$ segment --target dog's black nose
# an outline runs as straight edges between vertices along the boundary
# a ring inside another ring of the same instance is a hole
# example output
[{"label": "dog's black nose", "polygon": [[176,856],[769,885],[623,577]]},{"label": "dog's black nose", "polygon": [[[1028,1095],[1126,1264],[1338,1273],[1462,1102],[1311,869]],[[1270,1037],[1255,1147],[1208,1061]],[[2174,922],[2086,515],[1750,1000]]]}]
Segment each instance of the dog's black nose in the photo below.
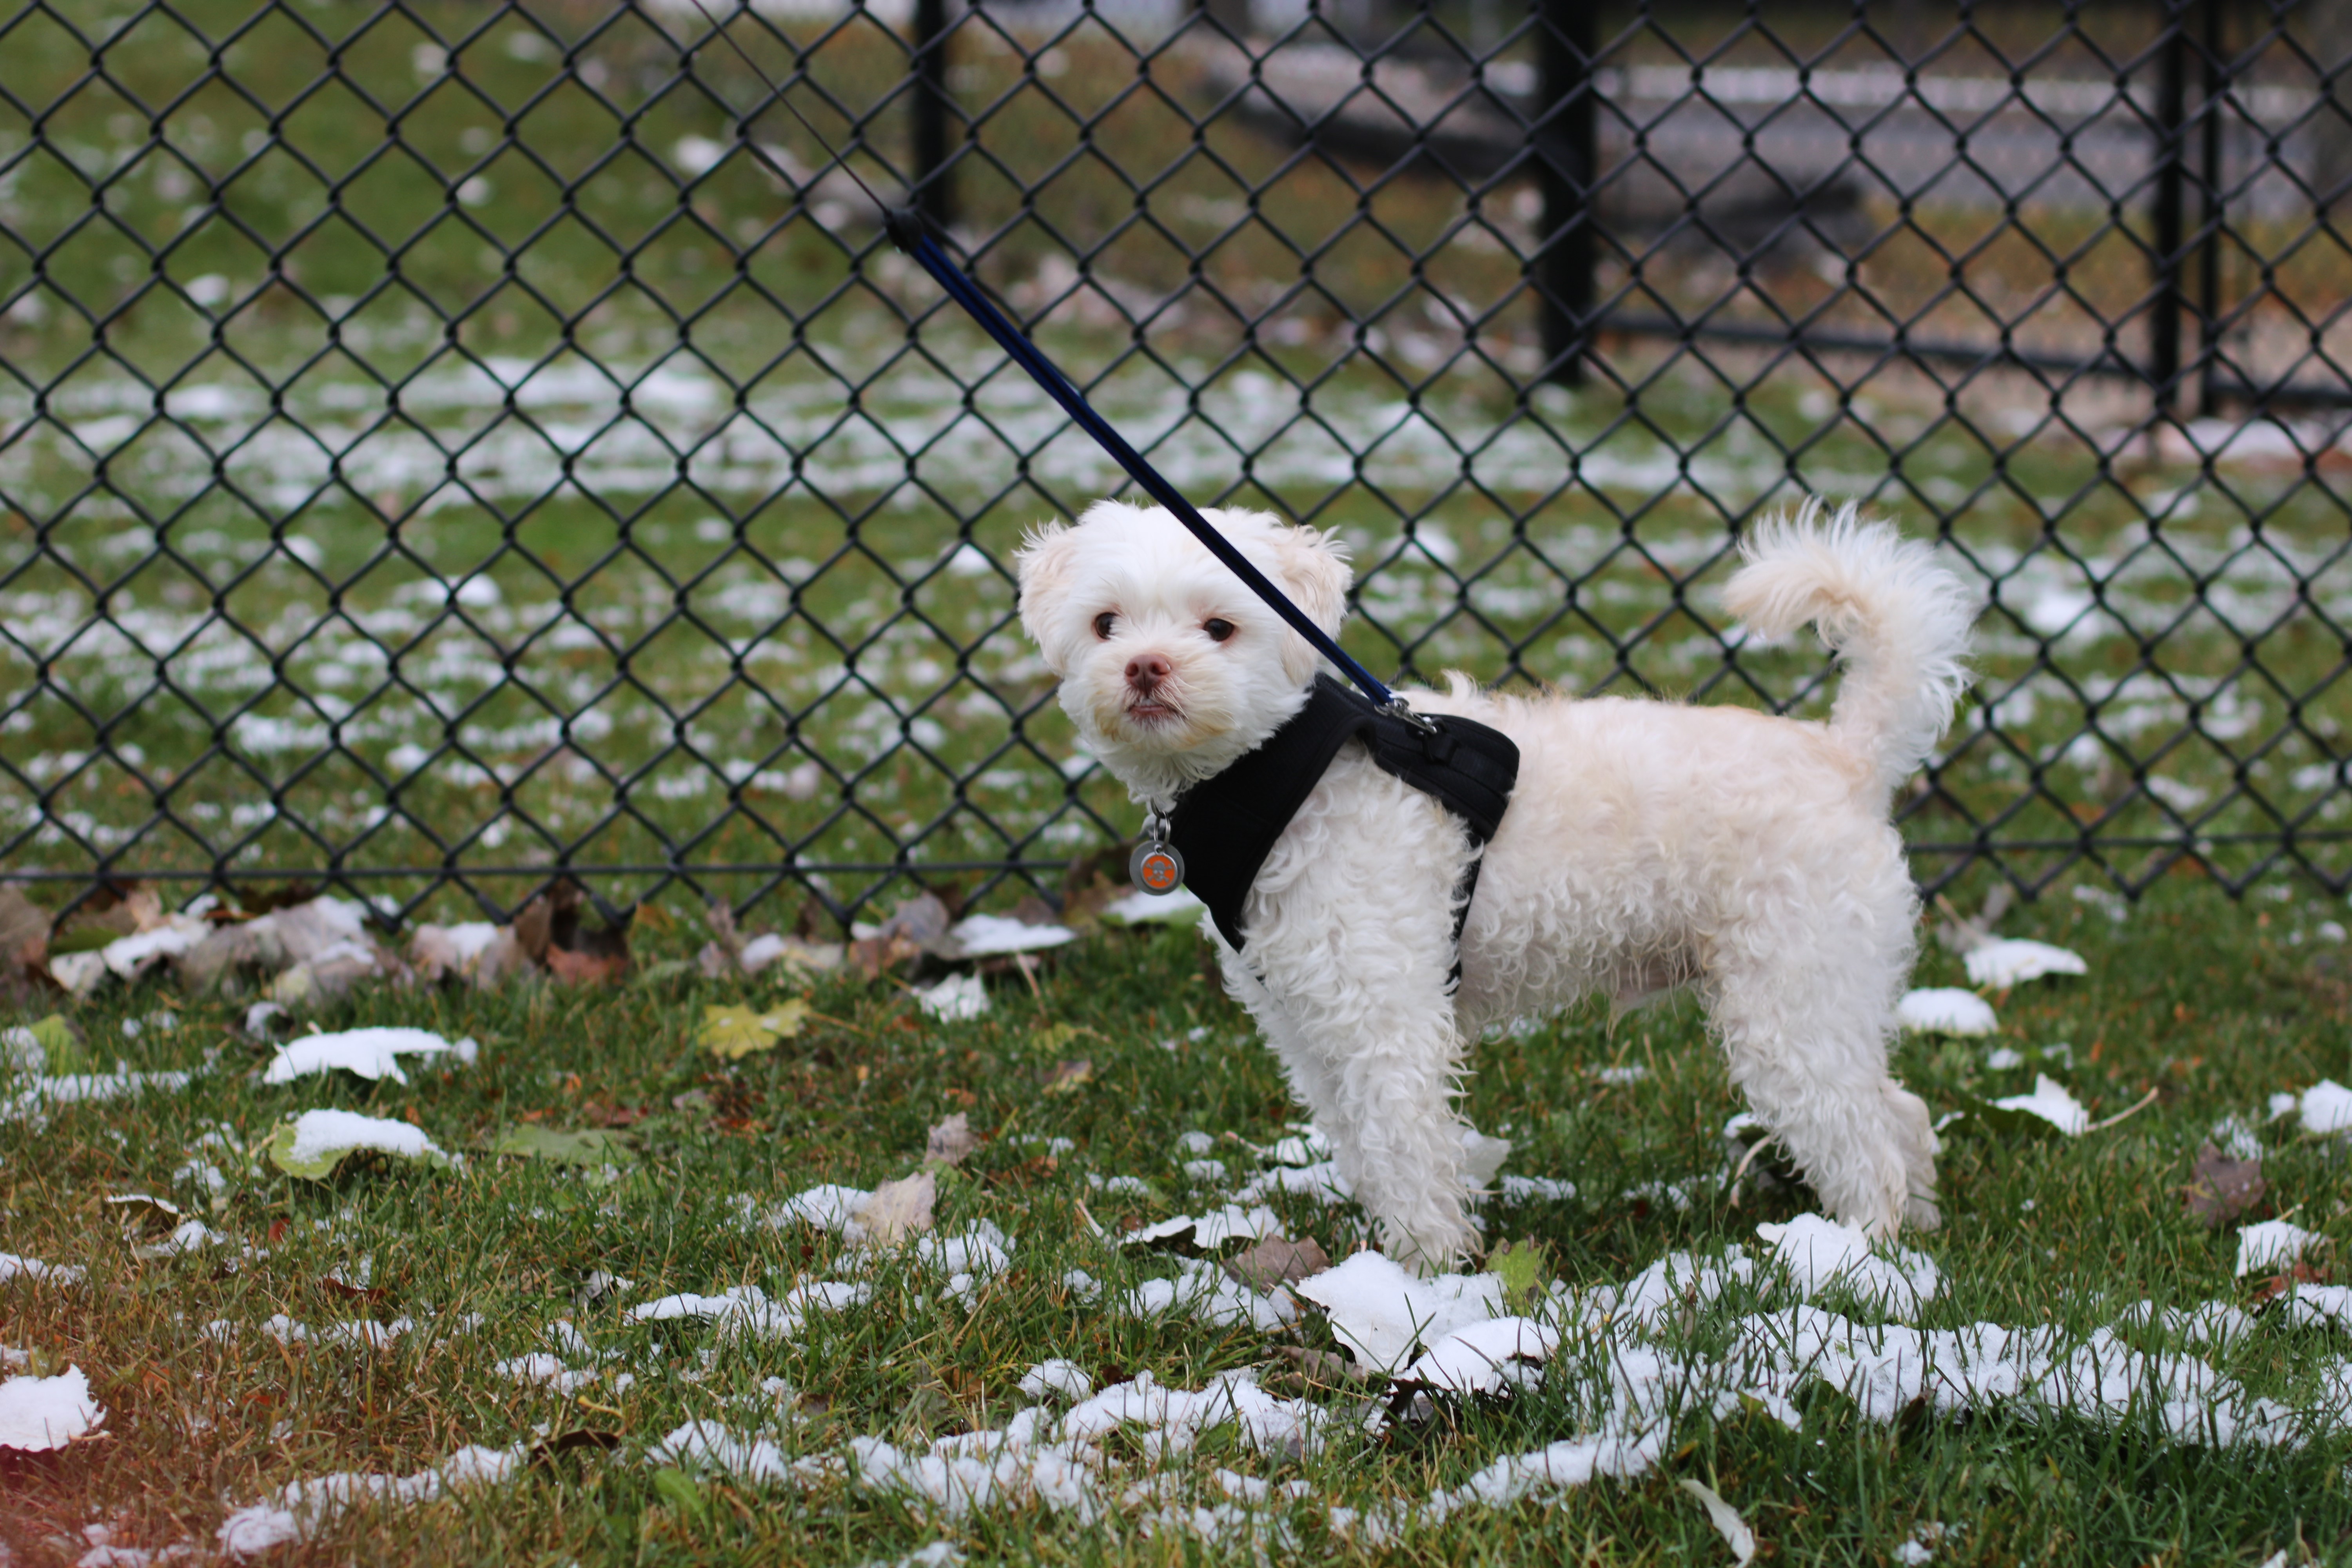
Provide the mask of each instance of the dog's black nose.
[{"label": "dog's black nose", "polygon": [[1129,685],[1141,691],[1149,691],[1166,679],[1171,672],[1171,666],[1165,657],[1156,654],[1146,654],[1131,658],[1126,668],[1126,678]]}]

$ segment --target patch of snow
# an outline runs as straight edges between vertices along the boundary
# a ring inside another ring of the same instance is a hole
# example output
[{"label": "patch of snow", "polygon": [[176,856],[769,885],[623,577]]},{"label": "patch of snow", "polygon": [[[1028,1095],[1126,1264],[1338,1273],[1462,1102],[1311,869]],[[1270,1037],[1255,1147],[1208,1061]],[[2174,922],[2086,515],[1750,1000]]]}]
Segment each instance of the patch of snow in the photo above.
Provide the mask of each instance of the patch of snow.
[{"label": "patch of snow", "polygon": [[2302,1256],[2306,1247],[2324,1237],[2283,1220],[2272,1220],[2242,1227],[2238,1234],[2238,1247],[2234,1273],[2237,1277],[2293,1263]]},{"label": "patch of snow", "polygon": [[403,1121],[371,1117],[338,1110],[316,1110],[304,1112],[294,1121],[295,1132],[287,1158],[297,1163],[313,1162],[331,1154],[368,1150],[416,1159],[443,1153],[421,1128]]},{"label": "patch of snow", "polygon": [[2305,1091],[2298,1101],[2301,1126],[2307,1133],[2330,1134],[2352,1131],[2352,1091],[2330,1079],[2324,1080]]},{"label": "patch of snow", "polygon": [[1033,1365],[1026,1371],[1017,1384],[1017,1391],[1025,1397],[1041,1400],[1052,1394],[1075,1401],[1087,1399],[1094,1393],[1093,1377],[1076,1363],[1062,1359],[1051,1359]]},{"label": "patch of snow", "polygon": [[1523,1317],[1503,1317],[1470,1324],[1442,1336],[1400,1374],[1401,1381],[1454,1394],[1496,1394],[1529,1384],[1559,1348],[1558,1331]]},{"label": "patch of snow", "polygon": [[1132,891],[1107,903],[1100,911],[1105,918],[1131,924],[1160,921],[1197,921],[1206,907],[1199,898],[1187,889],[1180,888],[1167,895],[1155,895],[1139,890]]},{"label": "patch of snow", "polygon": [[233,1557],[249,1557],[307,1540],[352,1505],[369,1500],[412,1505],[432,1500],[454,1489],[504,1482],[520,1470],[529,1455],[525,1447],[499,1449],[470,1447],[457,1450],[438,1465],[403,1478],[379,1474],[340,1473],[287,1483],[273,1500],[254,1504],[232,1512],[218,1529],[217,1539],[222,1552]]},{"label": "patch of snow", "polygon": [[1896,1005],[1896,1020],[1901,1027],[1916,1032],[1961,1037],[1979,1037],[1992,1034],[1998,1026],[1996,1014],[1990,1004],[1971,991],[1948,987],[1915,989],[1906,993]]},{"label": "patch of snow", "polygon": [[2028,939],[2004,939],[1988,942],[1968,952],[1963,962],[1971,984],[2001,990],[2048,975],[2083,975],[2088,972],[2084,958],[2066,949]]},{"label": "patch of snow", "polygon": [[1444,1275],[1426,1279],[1416,1278],[1376,1250],[1355,1254],[1336,1267],[1290,1287],[1295,1293],[1326,1310],[1334,1334],[1366,1367],[1388,1373],[1405,1363],[1415,1343],[1433,1345],[1458,1328],[1503,1315],[1503,1282],[1494,1275]]},{"label": "patch of snow", "polygon": [[408,1080],[397,1059],[403,1055],[433,1056],[452,1052],[453,1045],[442,1036],[420,1028],[383,1026],[300,1037],[280,1047],[264,1075],[266,1084],[289,1084],[298,1078],[340,1069],[373,1081],[387,1077],[404,1085]]},{"label": "patch of snow", "polygon": [[983,984],[977,974],[956,974],[948,977],[927,988],[918,988],[913,993],[921,1009],[927,1016],[944,1021],[968,1021],[984,1016],[992,1005]]},{"label": "patch of snow", "polygon": [[1941,1280],[1933,1260],[1916,1251],[1890,1248],[1892,1257],[1878,1256],[1862,1231],[1809,1213],[1782,1225],[1759,1225],[1757,1235],[1773,1247],[1771,1259],[1808,1301],[1828,1291],[1842,1291],[1899,1318],[1908,1317],[1937,1294]]},{"label": "patch of snow", "polygon": [[0,1253],[0,1282],[18,1278],[63,1285],[82,1283],[86,1272],[80,1267],[51,1265],[39,1260],[11,1254]]},{"label": "patch of snow", "polygon": [[1999,1099],[1990,1102],[2000,1109],[2026,1111],[2048,1121],[2069,1136],[2078,1136],[2087,1130],[2091,1121],[2087,1111],[2063,1087],[2045,1075],[2038,1074],[2032,1093]]},{"label": "patch of snow", "polygon": [[90,1394],[87,1374],[70,1364],[64,1373],[49,1377],[16,1376],[0,1383],[0,1447],[23,1452],[44,1452],[60,1448],[102,1426],[107,1412]]},{"label": "patch of snow", "polygon": [[1077,932],[1059,924],[1034,925],[1013,918],[982,914],[970,916],[950,928],[949,933],[965,956],[974,957],[1045,950],[1074,941]]}]

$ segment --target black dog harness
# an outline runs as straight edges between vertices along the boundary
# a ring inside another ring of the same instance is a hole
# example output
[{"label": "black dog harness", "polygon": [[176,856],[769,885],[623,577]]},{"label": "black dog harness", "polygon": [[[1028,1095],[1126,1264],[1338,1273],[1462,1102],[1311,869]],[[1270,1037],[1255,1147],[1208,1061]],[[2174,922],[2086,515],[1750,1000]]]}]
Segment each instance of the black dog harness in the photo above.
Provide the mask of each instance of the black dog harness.
[{"label": "black dog harness", "polygon": [[1453,932],[1459,976],[1459,943],[1486,845],[1496,832],[1516,783],[1520,753],[1513,741],[1487,725],[1451,715],[1401,717],[1326,676],[1318,676],[1307,705],[1264,743],[1214,776],[1185,791],[1167,816],[1169,837],[1181,857],[1184,885],[1206,904],[1222,936],[1237,952],[1244,946],[1240,922],[1244,900],[1272,847],[1346,741],[1360,738],[1381,770],[1429,795],[1465,824],[1474,853],[1464,875]]}]

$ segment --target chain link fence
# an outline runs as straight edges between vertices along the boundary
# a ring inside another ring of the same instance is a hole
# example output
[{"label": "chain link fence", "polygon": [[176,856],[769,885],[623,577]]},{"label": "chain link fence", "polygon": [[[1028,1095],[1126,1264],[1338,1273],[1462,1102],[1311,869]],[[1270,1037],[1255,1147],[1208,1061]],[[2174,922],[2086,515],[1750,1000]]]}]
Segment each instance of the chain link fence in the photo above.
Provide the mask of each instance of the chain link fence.
[{"label": "chain link fence", "polygon": [[[358,892],[397,919],[432,900],[506,912],[560,874],[614,906],[684,889],[737,902],[804,888],[841,918],[913,881],[1057,892],[1071,863],[1132,833],[1136,812],[1074,745],[1015,620],[1008,562],[1024,529],[1119,489],[1119,476],[886,243],[858,183],[923,205],[976,274],[1196,502],[1261,507],[1342,534],[1359,566],[1349,648],[1375,670],[1823,711],[1834,678],[1815,651],[1747,647],[1716,604],[1745,521],[1812,494],[1859,500],[1939,540],[1985,599],[1978,698],[1899,810],[1921,879],[2087,878],[2130,890],[2188,861],[2234,886],[2290,868],[2346,887],[2349,468],[2345,191],[2352,186],[2352,5],[1507,6],[1498,0],[1046,0],[968,8],[942,0],[486,4],[360,0],[0,0],[0,879],[48,884],[52,905],[133,877],[189,895],[296,879]],[[722,27],[823,134],[786,113]]]}]

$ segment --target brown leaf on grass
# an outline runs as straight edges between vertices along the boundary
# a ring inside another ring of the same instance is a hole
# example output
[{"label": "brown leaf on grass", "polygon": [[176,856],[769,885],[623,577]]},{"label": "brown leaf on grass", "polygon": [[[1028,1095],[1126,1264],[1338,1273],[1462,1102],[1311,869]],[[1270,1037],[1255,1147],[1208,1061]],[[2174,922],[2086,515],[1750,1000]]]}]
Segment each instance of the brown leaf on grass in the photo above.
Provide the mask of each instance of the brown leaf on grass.
[{"label": "brown leaf on grass", "polygon": [[706,907],[706,921],[714,939],[698,953],[698,966],[704,978],[719,979],[733,974],[740,969],[743,940],[736,925],[731,906],[723,899],[713,899]]},{"label": "brown leaf on grass", "polygon": [[121,937],[134,934],[141,929],[128,900],[138,892],[135,884],[101,884],[65,915],[53,931],[48,944],[51,955],[97,950]]},{"label": "brown leaf on grass", "polygon": [[387,1300],[390,1295],[389,1288],[381,1286],[366,1287],[356,1286],[331,1276],[320,1276],[314,1282],[318,1289],[329,1295],[341,1300],[379,1303]]},{"label": "brown leaf on grass", "polygon": [[0,888],[0,996],[13,996],[37,990],[57,988],[47,966],[49,916],[12,887]]},{"label": "brown leaf on grass", "polygon": [[2260,1158],[2243,1161],[2229,1158],[2210,1142],[2201,1145],[2195,1154],[2192,1181],[2183,1191],[2186,1211],[2211,1230],[2233,1222],[2261,1201],[2267,1190]]},{"label": "brown leaf on grass", "polygon": [[869,981],[877,979],[887,971],[921,955],[922,949],[904,937],[893,936],[856,940],[846,945],[845,959]]},{"label": "brown leaf on grass", "polygon": [[618,984],[629,968],[629,956],[625,952],[616,954],[601,954],[551,947],[546,955],[547,967],[556,979],[569,984]]},{"label": "brown leaf on grass", "polygon": [[630,966],[629,931],[635,910],[624,910],[618,920],[590,931],[583,928],[582,912],[589,899],[579,883],[565,878],[534,899],[515,917],[514,932],[517,942],[534,962],[544,964],[558,980],[572,984],[616,983]]},{"label": "brown leaf on grass", "polygon": [[310,902],[319,896],[318,889],[310,884],[298,880],[274,889],[266,889],[244,883],[231,889],[231,895],[240,910],[249,916],[260,916]]},{"label": "brown leaf on grass", "polygon": [[928,1165],[910,1176],[880,1184],[853,1215],[872,1239],[884,1245],[894,1245],[909,1236],[931,1228],[937,1184]]},{"label": "brown leaf on grass", "polygon": [[1269,1237],[1223,1261],[1222,1267],[1231,1278],[1262,1293],[1277,1286],[1310,1278],[1331,1268],[1330,1259],[1318,1243],[1310,1238],[1299,1242],[1276,1237]]},{"label": "brown leaf on grass", "polygon": [[1300,1375],[1311,1383],[1329,1386],[1354,1387],[1364,1382],[1361,1371],[1348,1358],[1332,1352],[1298,1345],[1276,1346],[1277,1354],[1295,1363]]},{"label": "brown leaf on grass", "polygon": [[2301,1284],[2326,1284],[2330,1278],[2327,1271],[2297,1258],[2287,1268],[2263,1282],[2252,1293],[2252,1304],[2258,1308],[2290,1294]]},{"label": "brown leaf on grass", "polygon": [[541,894],[531,899],[515,917],[511,929],[517,942],[525,956],[535,964],[542,962],[551,942],[554,910],[549,895]]},{"label": "brown leaf on grass", "polygon": [[925,1160],[926,1164],[958,1165],[978,1147],[979,1141],[970,1129],[967,1113],[959,1111],[928,1130]]},{"label": "brown leaf on grass", "polygon": [[542,1466],[560,1455],[586,1449],[610,1451],[622,1446],[624,1439],[621,1433],[586,1428],[574,1428],[535,1443],[529,1452],[527,1463]]},{"label": "brown leaf on grass", "polygon": [[1093,1079],[1093,1067],[1089,1058],[1061,1061],[1046,1076],[1043,1086],[1045,1093],[1068,1093]]}]

